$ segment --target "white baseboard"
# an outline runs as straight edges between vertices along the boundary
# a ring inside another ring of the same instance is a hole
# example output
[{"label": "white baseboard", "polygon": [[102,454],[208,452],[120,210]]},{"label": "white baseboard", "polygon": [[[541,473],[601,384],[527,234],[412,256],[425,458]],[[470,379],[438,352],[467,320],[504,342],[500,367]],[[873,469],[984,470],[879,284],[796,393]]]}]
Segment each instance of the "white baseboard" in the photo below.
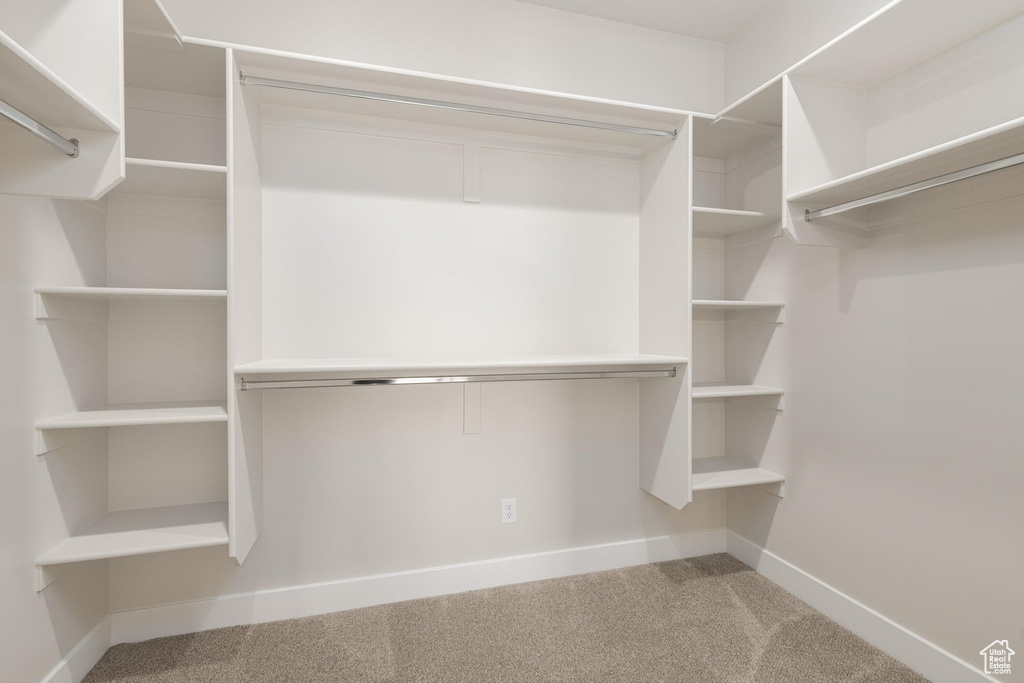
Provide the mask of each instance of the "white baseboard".
[{"label": "white baseboard", "polygon": [[686,534],[635,540],[474,562],[225,596],[203,600],[111,613],[111,642],[115,644],[226,627],[310,616],[370,606],[579,574],[704,555],[726,551],[726,533],[723,528]]},{"label": "white baseboard", "polygon": [[985,674],[979,669],[901,626],[891,620],[736,533],[729,531],[727,535],[727,552],[828,617],[935,683],[998,683],[997,679]]},{"label": "white baseboard", "polygon": [[71,651],[47,676],[42,679],[42,683],[79,683],[96,664],[112,644],[111,637],[111,619],[109,615],[101,620]]}]

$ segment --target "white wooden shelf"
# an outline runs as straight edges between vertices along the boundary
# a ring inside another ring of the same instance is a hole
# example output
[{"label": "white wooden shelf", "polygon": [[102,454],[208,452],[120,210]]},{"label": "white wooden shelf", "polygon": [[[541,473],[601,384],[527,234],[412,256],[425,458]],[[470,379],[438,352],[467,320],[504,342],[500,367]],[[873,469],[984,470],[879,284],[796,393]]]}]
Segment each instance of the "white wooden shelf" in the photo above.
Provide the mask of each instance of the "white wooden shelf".
[{"label": "white wooden shelf", "polygon": [[[417,97],[485,107],[668,131],[677,129],[691,112],[667,108],[508,85],[421,72],[381,67],[308,55],[292,56],[266,50],[251,49],[235,53],[239,68],[248,77],[279,79],[301,83],[401,96]],[[620,132],[463,112],[447,111],[399,103],[377,101],[265,87],[254,87],[262,104],[341,112],[356,115],[480,129],[491,131],[639,148],[661,139]]]},{"label": "white wooden shelf", "polygon": [[694,491],[721,489],[766,484],[780,483],[785,481],[785,477],[781,475],[759,467],[754,467],[741,461],[727,457],[693,459],[692,468],[691,486]]},{"label": "white wooden shelf", "polygon": [[755,385],[738,385],[719,383],[695,383],[692,388],[692,398],[696,400],[703,399],[711,399],[741,397],[768,396],[780,396],[784,395],[784,390],[779,388]]},{"label": "white wooden shelf", "polygon": [[120,126],[4,33],[0,31],[0,98],[32,118],[53,129],[73,129],[115,133],[120,132]]},{"label": "white wooden shelf", "polygon": [[36,294],[94,301],[166,301],[189,302],[226,300],[226,290],[174,289],[107,287],[41,286],[33,288]]},{"label": "white wooden shelf", "polygon": [[722,237],[780,221],[779,216],[773,216],[766,213],[758,212],[695,206],[693,210],[693,234],[697,237]]},{"label": "white wooden shelf", "polygon": [[780,309],[785,307],[785,302],[759,301],[710,300],[693,300],[692,304],[695,309],[711,311],[736,311],[755,310]]},{"label": "white wooden shelf", "polygon": [[222,422],[227,422],[226,404],[222,402],[168,402],[112,405],[90,410],[74,412],[38,421],[34,427],[39,430],[71,429],[105,427]]},{"label": "white wooden shelf", "polygon": [[887,191],[1024,152],[1024,117],[952,141],[789,195],[788,201],[817,208],[822,206],[839,204]]},{"label": "white wooden shelf", "polygon": [[632,368],[686,364],[689,360],[683,357],[639,354],[599,354],[593,355],[509,356],[470,356],[454,358],[421,357],[264,360],[235,366],[234,373],[241,374],[344,373],[349,372],[396,372],[430,370],[452,371],[475,370],[512,370],[538,368],[567,368],[600,367]]},{"label": "white wooden shelf", "polygon": [[113,191],[126,194],[161,196],[221,200],[226,199],[226,166],[134,158],[126,159],[126,179]]},{"label": "white wooden shelf", "polygon": [[37,567],[187,549],[224,545],[228,544],[228,510],[226,502],[207,503],[109,512],[87,528],[63,541],[37,558],[35,563]]}]

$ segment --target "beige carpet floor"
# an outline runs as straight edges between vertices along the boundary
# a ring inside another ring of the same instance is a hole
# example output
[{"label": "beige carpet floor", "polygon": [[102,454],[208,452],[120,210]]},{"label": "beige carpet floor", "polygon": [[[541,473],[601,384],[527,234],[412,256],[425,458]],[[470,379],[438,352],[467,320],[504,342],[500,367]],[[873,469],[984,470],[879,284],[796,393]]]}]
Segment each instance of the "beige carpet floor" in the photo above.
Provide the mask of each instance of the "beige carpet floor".
[{"label": "beige carpet floor", "polygon": [[84,681],[88,683],[395,682],[572,682],[789,683],[919,683],[926,680],[724,553],[702,557],[388,605],[295,620],[223,629],[111,647]]}]

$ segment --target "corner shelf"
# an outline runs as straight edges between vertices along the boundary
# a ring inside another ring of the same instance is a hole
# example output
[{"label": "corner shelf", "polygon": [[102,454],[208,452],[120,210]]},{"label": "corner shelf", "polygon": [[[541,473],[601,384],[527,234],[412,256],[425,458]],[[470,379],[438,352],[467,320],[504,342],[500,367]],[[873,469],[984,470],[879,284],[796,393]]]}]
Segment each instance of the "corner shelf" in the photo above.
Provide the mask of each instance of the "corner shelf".
[{"label": "corner shelf", "polygon": [[788,196],[787,201],[811,206],[840,204],[894,189],[1024,152],[1024,117],[1022,117],[940,145],[836,179]]},{"label": "corner shelf", "polygon": [[104,287],[55,286],[42,286],[33,288],[37,295],[58,296],[66,298],[96,301],[168,301],[189,302],[226,300],[227,290],[176,289],[144,288]]},{"label": "corner shelf", "polygon": [[758,227],[778,222],[781,218],[762,212],[758,212],[693,206],[693,234],[697,237],[709,237],[713,238],[724,237]]},{"label": "corner shelf", "polygon": [[786,304],[783,302],[759,301],[708,300],[693,300],[692,305],[694,309],[698,309],[710,311],[731,311],[756,310],[779,309],[784,308]]},{"label": "corner shelf", "polygon": [[21,111],[51,128],[87,130],[109,133],[119,133],[121,127],[7,35],[0,31],[0,98]]},{"label": "corner shelf", "polygon": [[37,421],[34,427],[38,430],[49,430],[171,424],[182,424],[216,422],[227,422],[226,404],[222,402],[168,402],[112,405],[90,410],[79,411]]},{"label": "corner shelf", "polygon": [[736,385],[720,383],[694,383],[691,394],[694,400],[718,399],[724,398],[765,396],[784,396],[784,389],[757,385]]},{"label": "corner shelf", "polygon": [[785,477],[781,475],[759,467],[753,467],[741,461],[727,457],[716,457],[712,458],[697,458],[692,461],[692,468],[691,487],[695,491],[721,489],[766,484],[781,483],[785,481]]},{"label": "corner shelf", "polygon": [[511,370],[537,368],[611,367],[632,368],[653,365],[661,366],[687,364],[688,359],[683,357],[640,354],[597,354],[591,355],[486,356],[470,356],[454,358],[424,357],[305,359],[264,360],[235,366],[235,374],[343,373],[350,372],[395,372],[437,370],[451,371],[476,370]]},{"label": "corner shelf", "polygon": [[37,567],[187,549],[224,545],[228,544],[227,515],[227,502],[206,503],[109,512],[80,532],[71,536],[37,558],[35,562]]},{"label": "corner shelf", "polygon": [[117,193],[158,196],[181,197],[215,200],[226,200],[226,166],[134,158],[126,158],[126,179],[113,190]]}]

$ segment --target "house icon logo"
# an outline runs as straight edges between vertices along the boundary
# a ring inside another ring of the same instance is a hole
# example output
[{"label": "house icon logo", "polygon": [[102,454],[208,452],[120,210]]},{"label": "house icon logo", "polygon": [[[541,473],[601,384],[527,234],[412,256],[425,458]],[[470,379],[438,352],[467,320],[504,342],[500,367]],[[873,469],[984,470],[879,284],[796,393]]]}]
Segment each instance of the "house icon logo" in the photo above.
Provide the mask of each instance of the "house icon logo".
[{"label": "house icon logo", "polygon": [[984,674],[1011,674],[1011,657],[1016,653],[1009,647],[1008,640],[996,640],[985,648],[980,653],[984,659]]}]

